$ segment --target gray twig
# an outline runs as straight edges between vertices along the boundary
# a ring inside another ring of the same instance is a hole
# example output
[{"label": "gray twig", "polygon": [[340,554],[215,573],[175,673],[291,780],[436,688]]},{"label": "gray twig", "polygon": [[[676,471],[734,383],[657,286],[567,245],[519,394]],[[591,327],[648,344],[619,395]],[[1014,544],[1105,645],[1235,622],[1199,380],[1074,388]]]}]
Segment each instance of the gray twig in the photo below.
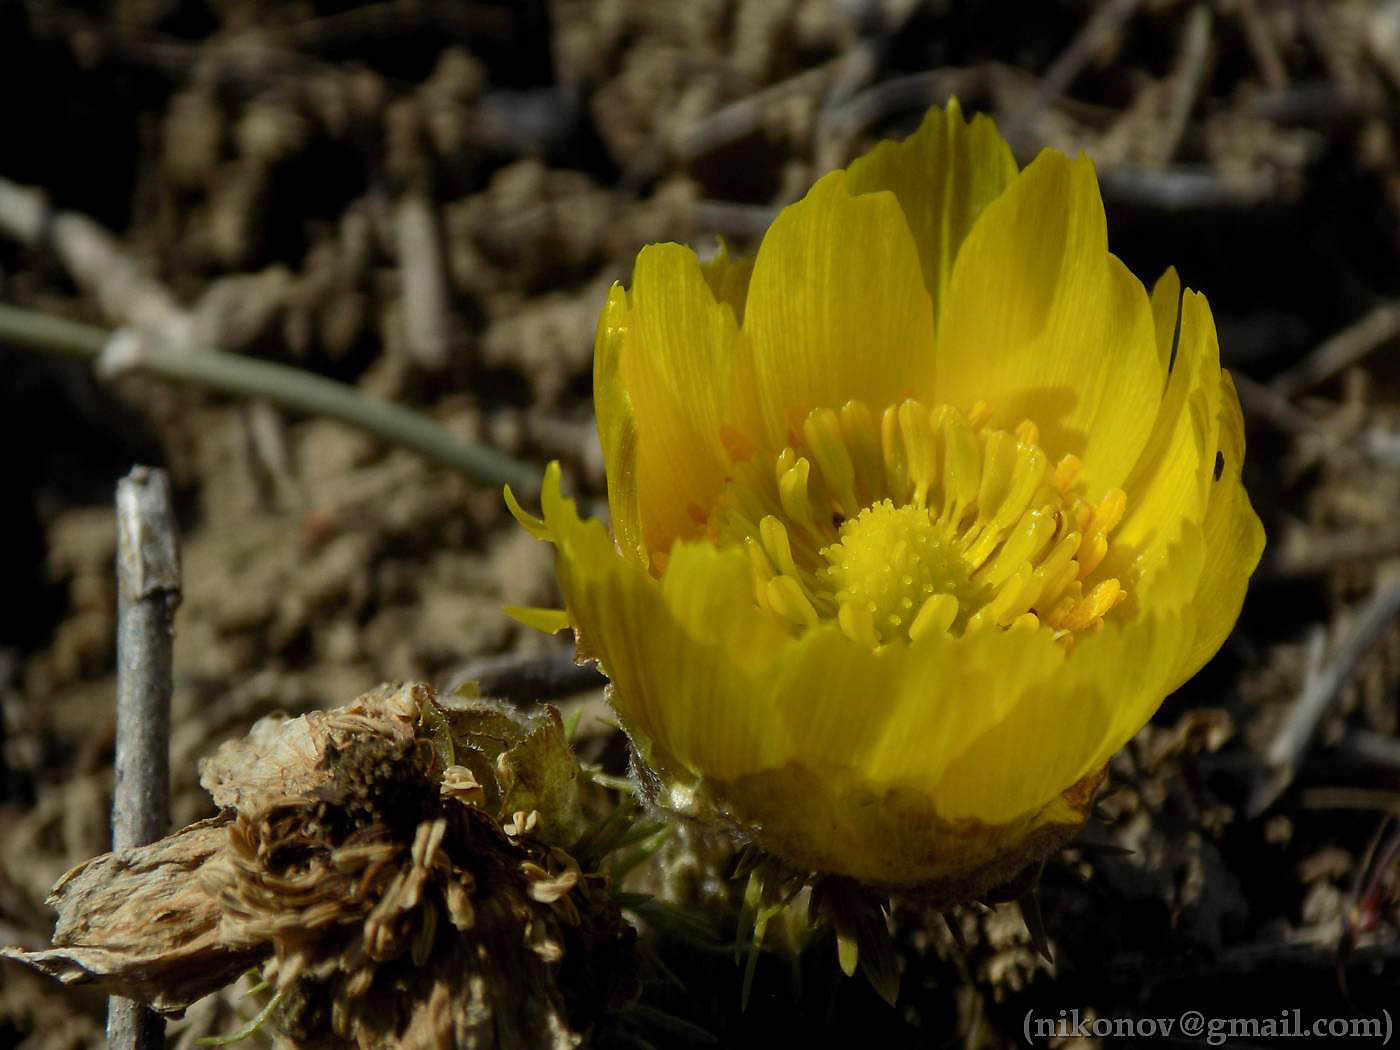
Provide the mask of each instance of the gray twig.
[{"label": "gray twig", "polygon": [[800,72],[787,79],[763,88],[720,108],[700,119],[683,127],[676,133],[671,145],[674,155],[682,162],[690,162],[707,155],[751,134],[760,128],[767,113],[790,98],[805,96],[814,97],[821,94],[832,76],[838,60],[832,60],[826,64]]},{"label": "gray twig", "polygon": [[695,208],[695,223],[697,228],[708,233],[716,232],[740,238],[758,239],[774,221],[779,209],[769,206],[708,199],[697,201]]},{"label": "gray twig", "polygon": [[1044,108],[1054,103],[1098,52],[1115,37],[1140,4],[1141,0],[1107,0],[1085,23],[1081,30],[1046,72],[1029,101],[1005,125],[1004,134],[1013,145],[1020,141]]},{"label": "gray twig", "polygon": [[394,223],[402,282],[401,322],[406,350],[414,361],[429,371],[440,372],[448,365],[451,351],[451,319],[450,296],[445,275],[441,240],[433,208],[422,194],[411,192],[398,203],[394,213]]},{"label": "gray twig", "polygon": [[1234,211],[1285,203],[1291,199],[1293,188],[1276,174],[1265,170],[1236,172],[1222,174],[1203,168],[1177,165],[1161,169],[1125,167],[1107,168],[1098,174],[1103,196],[1113,201],[1155,211],[1178,213],[1197,211]]},{"label": "gray twig", "polygon": [[1206,72],[1211,40],[1212,18],[1209,6],[1199,2],[1190,12],[1177,68],[1170,106],[1162,128],[1157,158],[1164,164],[1170,162],[1175,155],[1183,138],[1189,117],[1197,102]]},{"label": "gray twig", "polygon": [[1400,613],[1400,574],[1378,585],[1374,593],[1357,614],[1349,632],[1338,646],[1332,657],[1305,680],[1303,689],[1265,752],[1266,774],[1251,794],[1248,805],[1250,816],[1257,816],[1269,807],[1285,790],[1323,715],[1342,688],[1362,658],[1375,644],[1389,625]]},{"label": "gray twig", "polygon": [[1278,375],[1270,384],[1273,390],[1286,397],[1292,397],[1322,382],[1358,361],[1367,354],[1400,335],[1400,303],[1388,303],[1377,307],[1356,322],[1327,339],[1291,369]]},{"label": "gray twig", "polygon": [[1279,577],[1297,577],[1322,574],[1343,563],[1372,563],[1400,554],[1400,524],[1391,523],[1375,530],[1358,530],[1345,532],[1297,534],[1274,546],[1273,552],[1266,560],[1263,568],[1268,575]]},{"label": "gray twig", "polygon": [[[1342,438],[1277,391],[1272,385],[1265,385],[1237,372],[1233,376],[1239,396],[1249,415],[1264,419],[1283,432],[1300,439],[1300,453],[1309,464],[1319,453],[1338,462],[1352,466],[1360,464],[1362,456],[1356,449],[1346,444]],[[1311,448],[1304,448],[1302,442],[1312,442]]]},{"label": "gray twig", "polygon": [[[118,483],[116,496],[118,609],[115,779],[112,816],[113,851],[119,851],[151,843],[165,834],[169,821],[169,726],[172,683],[173,616],[180,597],[180,573],[168,476],[162,471],[139,466]],[[134,1000],[114,997],[110,1000],[107,1035],[113,1050],[153,1050],[164,1045],[164,1023],[157,1015]]]},{"label": "gray twig", "polygon": [[1247,44],[1266,84],[1272,89],[1282,89],[1288,85],[1288,76],[1269,23],[1262,15],[1255,0],[1237,0],[1235,9],[1242,26]]},{"label": "gray twig", "polygon": [[894,113],[905,111],[921,111],[932,105],[946,105],[949,96],[956,94],[964,101],[986,91],[988,76],[986,66],[938,68],[883,80],[825,109],[820,118],[821,138],[832,143],[847,144]]}]

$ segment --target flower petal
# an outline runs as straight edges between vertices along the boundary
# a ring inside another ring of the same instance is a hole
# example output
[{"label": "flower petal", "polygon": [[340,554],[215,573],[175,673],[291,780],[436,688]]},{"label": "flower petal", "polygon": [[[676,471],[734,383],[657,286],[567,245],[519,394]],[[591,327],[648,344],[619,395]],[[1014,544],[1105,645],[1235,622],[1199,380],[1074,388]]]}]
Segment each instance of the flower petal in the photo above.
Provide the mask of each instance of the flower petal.
[{"label": "flower petal", "polygon": [[631,293],[620,303],[615,294],[609,298],[595,350],[595,397],[609,483],[609,501],[621,549],[644,558],[667,551],[676,539],[703,535],[707,515],[723,484],[728,464],[720,436],[730,405],[727,395],[737,327],[732,306],[717,301],[693,252],[678,244],[647,245],[637,257]]},{"label": "flower petal", "polygon": [[918,252],[896,197],[888,191],[851,196],[845,171],[834,171],[817,182],[803,200],[783,210],[766,234],[756,257],[745,309],[744,332],[749,342],[751,377],[757,396],[755,427],[770,448],[781,448],[812,407],[838,407],[853,399],[880,407],[928,392],[933,370],[933,326],[931,306],[923,281]]},{"label": "flower petal", "polygon": [[1174,273],[1163,278],[1154,294],[1154,312],[1159,318],[1159,348],[1165,339],[1173,340],[1164,351],[1174,359],[1154,427],[1138,461],[1123,484],[1127,497],[1127,513],[1117,529],[1102,575],[1123,578],[1130,593],[1130,612],[1146,606],[1161,610],[1177,608],[1193,595],[1205,552],[1186,530],[1203,522],[1210,493],[1217,444],[1221,373],[1215,328],[1205,298],[1189,290],[1180,295],[1180,319],[1170,327],[1176,338],[1164,333],[1165,301],[1178,286]]},{"label": "flower petal", "polygon": [[1202,529],[1205,554],[1198,589],[1190,604],[1194,629],[1192,641],[1178,665],[1173,689],[1196,672],[1222,645],[1239,616],[1250,576],[1259,562],[1266,541],[1263,527],[1251,505],[1240,474],[1245,450],[1242,410],[1230,374],[1222,371],[1219,408],[1218,457],[1212,468],[1211,493]]},{"label": "flower petal", "polygon": [[1026,686],[1064,657],[1054,645],[1022,646],[999,631],[957,639],[936,631],[912,645],[897,644],[870,650],[829,625],[806,633],[788,654],[768,700],[786,719],[796,755],[809,769],[849,769],[873,786],[899,784],[926,792],[932,789],[948,766],[973,740],[998,720]]},{"label": "flower petal", "polygon": [[729,304],[733,310],[735,318],[742,323],[754,262],[753,257],[730,257],[727,244],[721,239],[717,253],[707,262],[701,263],[701,269],[717,302]]},{"label": "flower petal", "polygon": [[937,399],[967,410],[978,401],[988,402],[993,424],[1010,429],[1026,417],[1038,424],[1044,447],[1056,456],[1073,453],[1080,457],[1091,500],[1120,484],[1139,455],[1151,429],[1166,377],[1158,357],[1151,307],[1143,287],[1107,249],[1105,218],[1092,164],[1083,156],[1073,160],[1047,149],[983,212],[957,254],[940,321],[936,381]]},{"label": "flower petal", "polygon": [[[610,518],[619,549],[645,566],[650,564],[642,527],[637,472],[637,426],[632,398],[625,385],[622,369],[622,357],[630,326],[630,308],[625,291],[620,284],[613,284],[596,329],[593,374],[595,414],[607,481]],[[511,511],[528,531],[538,536],[536,529],[516,511],[512,496],[507,495]]]},{"label": "flower petal", "polygon": [[674,773],[735,778],[788,761],[790,752],[784,728],[768,705],[754,701],[763,694],[758,682],[792,638],[753,604],[751,570],[742,549],[718,550],[707,544],[676,544],[660,582],[615,550],[600,522],[579,519],[574,502],[561,496],[557,467],[550,467],[543,491],[544,516],[556,546],[556,570],[572,622],[577,626],[580,650],[597,659],[612,683],[610,697],[629,731],[643,738],[648,758]]},{"label": "flower petal", "polygon": [[848,166],[848,188],[851,193],[867,193],[883,189],[892,191],[898,200],[918,248],[925,286],[931,301],[936,322],[959,247],[983,209],[1002,192],[1017,174],[1016,163],[1006,142],[1000,137],[992,120],[979,113],[966,122],[956,99],[951,99],[946,110],[931,108],[915,134],[901,141],[885,140]]},{"label": "flower petal", "polygon": [[[988,823],[1002,823],[1041,807],[1104,762],[1147,720],[1166,695],[1186,628],[1178,617],[1169,617],[1105,627],[1099,634],[1080,640],[1055,675],[1041,678],[1026,689],[1013,709],[997,725],[972,743],[950,768],[936,789],[935,802],[941,815],[949,819],[973,818]],[[1107,737],[1121,737],[1109,748]]]}]

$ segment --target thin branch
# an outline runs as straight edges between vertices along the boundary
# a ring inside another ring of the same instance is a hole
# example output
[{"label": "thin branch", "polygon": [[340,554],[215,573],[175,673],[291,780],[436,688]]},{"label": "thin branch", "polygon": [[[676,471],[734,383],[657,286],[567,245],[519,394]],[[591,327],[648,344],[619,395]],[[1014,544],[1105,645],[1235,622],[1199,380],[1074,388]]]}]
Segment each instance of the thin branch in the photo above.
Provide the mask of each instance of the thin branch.
[{"label": "thin branch", "polygon": [[111,335],[93,326],[0,304],[0,340],[44,350],[63,352],[96,359],[97,373],[105,379],[133,372],[245,397],[263,398],[283,408],[356,426],[389,442],[405,447],[487,485],[510,484],[523,492],[536,491],[542,474],[533,466],[453,432],[417,412],[306,371],[266,361],[210,350],[176,353],[126,328]]},{"label": "thin branch", "polygon": [[1141,0],[1107,0],[1085,23],[1081,30],[1045,73],[1033,95],[1023,108],[1007,121],[1004,131],[1005,137],[1014,144],[1019,141],[1030,128],[1043,109],[1055,102],[1105,44],[1116,36],[1140,4]]},{"label": "thin branch", "polygon": [[1391,523],[1374,530],[1360,530],[1327,534],[1315,532],[1289,539],[1277,545],[1262,567],[1269,576],[1284,577],[1298,577],[1323,574],[1345,562],[1372,563],[1400,554],[1400,523]]},{"label": "thin branch", "polygon": [[1237,0],[1235,8],[1243,29],[1247,45],[1266,84],[1273,89],[1282,89],[1288,86],[1288,76],[1269,23],[1262,15],[1255,0]]},{"label": "thin branch", "polygon": [[1380,584],[1357,614],[1348,633],[1337,647],[1331,659],[1305,681],[1304,687],[1264,753],[1268,773],[1251,794],[1247,808],[1251,816],[1257,816],[1269,807],[1285,790],[1323,715],[1339,693],[1364,655],[1373,647],[1400,612],[1400,575]]},{"label": "thin branch", "polygon": [[1173,213],[1200,211],[1235,211],[1290,202],[1294,192],[1293,187],[1274,173],[1265,170],[1235,172],[1225,175],[1204,168],[1179,166],[1158,169],[1121,167],[1100,171],[1099,179],[1103,195],[1114,202],[1152,210]]},{"label": "thin branch", "polygon": [[1164,164],[1170,162],[1177,152],[1185,132],[1189,117],[1196,104],[1204,81],[1211,44],[1212,18],[1209,6],[1199,2],[1190,12],[1178,64],[1169,110],[1163,124],[1157,158]]},{"label": "thin branch", "polygon": [[[1280,430],[1300,439],[1299,449],[1303,464],[1310,463],[1318,453],[1346,466],[1359,466],[1362,462],[1361,454],[1338,435],[1277,391],[1273,386],[1259,383],[1236,371],[1233,376],[1240,399],[1249,415],[1264,419]],[[1312,442],[1312,448],[1305,447],[1301,442]]]},{"label": "thin branch", "polygon": [[[116,496],[118,608],[115,778],[112,815],[113,851],[120,851],[148,844],[164,836],[169,822],[169,736],[174,612],[180,597],[180,573],[168,476],[162,471],[138,467],[118,483]],[[113,1050],[154,1050],[164,1045],[164,1022],[157,1014],[133,1000],[113,996],[109,1003],[107,1034]]]},{"label": "thin branch", "polygon": [[405,348],[416,363],[431,372],[441,372],[449,362],[452,348],[450,295],[444,270],[443,248],[435,214],[428,200],[420,193],[410,192],[396,206],[393,220],[402,282],[401,323]]},{"label": "thin branch", "polygon": [[1400,303],[1388,303],[1377,307],[1356,322],[1327,339],[1291,369],[1278,375],[1269,385],[1283,397],[1292,397],[1315,386],[1355,363],[1368,354],[1400,335]]}]

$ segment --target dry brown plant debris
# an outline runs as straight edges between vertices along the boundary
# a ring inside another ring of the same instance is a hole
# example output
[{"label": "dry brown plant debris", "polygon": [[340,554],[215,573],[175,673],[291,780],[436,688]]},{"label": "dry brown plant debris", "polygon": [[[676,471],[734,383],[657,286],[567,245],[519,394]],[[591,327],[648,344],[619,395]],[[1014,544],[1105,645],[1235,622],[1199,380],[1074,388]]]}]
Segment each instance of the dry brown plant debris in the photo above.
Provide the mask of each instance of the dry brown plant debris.
[{"label": "dry brown plant debris", "polygon": [[173,1016],[257,965],[275,1004],[268,1012],[283,1046],[432,1047],[574,1047],[597,1018],[628,1005],[636,991],[632,929],[622,918],[605,875],[585,871],[563,847],[585,830],[577,765],[553,707],[527,718],[493,700],[440,698],[426,685],[375,689],[348,706],[291,720],[264,719],[245,739],[227,742],[202,766],[200,779],[222,811],[149,846],[99,856],[64,875],[49,898],[59,915],[51,950],[5,953],[64,981],[143,1000]]}]

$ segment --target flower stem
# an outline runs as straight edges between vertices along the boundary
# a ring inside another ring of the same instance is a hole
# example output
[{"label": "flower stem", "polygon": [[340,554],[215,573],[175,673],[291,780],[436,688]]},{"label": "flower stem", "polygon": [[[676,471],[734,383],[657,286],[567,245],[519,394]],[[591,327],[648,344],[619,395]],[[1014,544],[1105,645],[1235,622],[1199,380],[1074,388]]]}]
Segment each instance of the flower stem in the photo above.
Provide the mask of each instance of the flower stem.
[{"label": "flower stem", "polygon": [[522,491],[537,491],[542,474],[537,468],[486,445],[454,433],[420,413],[362,392],[349,386],[297,368],[216,350],[175,351],[126,328],[114,332],[66,319],[0,303],[0,340],[41,350],[71,354],[91,359],[102,379],[133,372],[244,397],[262,398],[287,410],[333,419],[355,426],[396,445],[403,446],[486,485],[510,484]]}]

